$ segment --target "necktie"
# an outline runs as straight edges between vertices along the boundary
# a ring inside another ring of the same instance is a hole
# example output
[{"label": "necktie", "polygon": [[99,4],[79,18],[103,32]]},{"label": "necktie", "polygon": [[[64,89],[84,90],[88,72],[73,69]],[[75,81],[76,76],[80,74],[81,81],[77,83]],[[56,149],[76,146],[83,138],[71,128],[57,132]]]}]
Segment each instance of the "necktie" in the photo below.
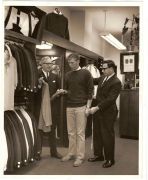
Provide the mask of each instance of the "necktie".
[{"label": "necktie", "polygon": [[107,75],[104,79],[104,82],[103,80],[102,85],[108,80],[108,76]]},{"label": "necktie", "polygon": [[49,72],[47,72],[47,80],[49,77]]}]

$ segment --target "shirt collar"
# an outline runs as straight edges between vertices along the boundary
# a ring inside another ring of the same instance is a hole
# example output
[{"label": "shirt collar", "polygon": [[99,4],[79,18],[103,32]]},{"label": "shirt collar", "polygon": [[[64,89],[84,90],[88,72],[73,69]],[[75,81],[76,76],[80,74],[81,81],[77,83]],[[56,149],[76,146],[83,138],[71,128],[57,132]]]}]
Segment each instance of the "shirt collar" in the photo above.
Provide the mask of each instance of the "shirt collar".
[{"label": "shirt collar", "polygon": [[44,74],[47,79],[47,76],[48,72],[47,72],[42,69],[42,71]]},{"label": "shirt collar", "polygon": [[77,71],[81,69],[80,65],[76,70],[72,70],[74,71]]},{"label": "shirt collar", "polygon": [[112,76],[114,76],[115,73],[112,74],[109,76],[108,77],[109,80]]},{"label": "shirt collar", "polygon": [[61,15],[63,14],[59,11],[59,14],[56,10],[52,11],[56,14]]}]

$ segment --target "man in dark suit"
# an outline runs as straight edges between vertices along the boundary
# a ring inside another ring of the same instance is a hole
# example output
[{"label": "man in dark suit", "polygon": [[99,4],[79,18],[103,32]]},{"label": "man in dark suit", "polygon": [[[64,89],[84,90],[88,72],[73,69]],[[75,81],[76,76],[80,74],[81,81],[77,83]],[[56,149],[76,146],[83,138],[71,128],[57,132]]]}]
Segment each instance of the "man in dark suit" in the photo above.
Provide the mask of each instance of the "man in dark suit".
[{"label": "man in dark suit", "polygon": [[[51,72],[52,68],[53,65],[55,61],[53,61],[50,57],[46,56],[42,58],[40,64],[41,64],[41,68],[39,71],[39,89],[38,96],[37,98],[41,100],[38,100],[38,106],[40,107],[42,95],[42,86],[44,81],[48,83],[49,89],[50,98],[51,102],[51,109],[52,121],[51,130],[48,134],[49,139],[50,151],[51,156],[57,158],[62,158],[62,156],[57,152],[56,141],[56,130],[58,118],[59,104],[59,96],[64,93],[64,90],[60,89],[59,77],[58,75]],[[41,139],[42,142],[44,132],[42,130],[38,130],[40,131]]]},{"label": "man in dark suit", "polygon": [[98,86],[96,98],[96,104],[94,107],[90,108],[90,114],[93,114],[95,117],[93,123],[93,141],[94,153],[94,157],[88,159],[89,162],[102,161],[106,160],[107,161],[103,164],[103,168],[107,168],[112,166],[115,162],[114,155],[115,137],[114,128],[114,123],[117,117],[118,109],[117,111],[116,101],[121,89],[121,84],[120,80],[116,77],[116,66],[112,60],[106,60],[105,62],[104,60],[102,67],[102,71],[104,75],[99,78],[98,79]]}]

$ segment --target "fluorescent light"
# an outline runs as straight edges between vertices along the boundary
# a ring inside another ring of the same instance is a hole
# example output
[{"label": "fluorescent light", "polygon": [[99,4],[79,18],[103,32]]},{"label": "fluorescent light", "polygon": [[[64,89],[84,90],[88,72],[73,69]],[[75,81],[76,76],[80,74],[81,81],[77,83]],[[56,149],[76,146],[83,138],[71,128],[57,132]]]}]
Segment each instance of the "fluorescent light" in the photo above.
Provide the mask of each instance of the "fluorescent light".
[{"label": "fluorescent light", "polygon": [[45,41],[42,41],[40,45],[36,45],[36,48],[39,49],[43,50],[52,49],[53,44],[49,43]]},{"label": "fluorescent light", "polygon": [[112,35],[109,33],[101,33],[100,36],[107,41],[112,45],[118,49],[121,50],[126,50],[126,47],[118,40]]}]

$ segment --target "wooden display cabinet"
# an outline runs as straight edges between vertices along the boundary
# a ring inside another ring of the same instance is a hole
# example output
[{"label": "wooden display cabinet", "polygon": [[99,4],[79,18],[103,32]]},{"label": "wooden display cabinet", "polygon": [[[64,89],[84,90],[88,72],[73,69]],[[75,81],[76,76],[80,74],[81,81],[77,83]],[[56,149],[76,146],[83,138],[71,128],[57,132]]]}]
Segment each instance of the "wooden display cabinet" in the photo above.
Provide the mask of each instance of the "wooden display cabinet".
[{"label": "wooden display cabinet", "polygon": [[139,89],[137,88],[135,89],[122,90],[120,96],[120,114],[119,129],[120,137],[124,137],[128,138],[137,139],[139,138]]}]

